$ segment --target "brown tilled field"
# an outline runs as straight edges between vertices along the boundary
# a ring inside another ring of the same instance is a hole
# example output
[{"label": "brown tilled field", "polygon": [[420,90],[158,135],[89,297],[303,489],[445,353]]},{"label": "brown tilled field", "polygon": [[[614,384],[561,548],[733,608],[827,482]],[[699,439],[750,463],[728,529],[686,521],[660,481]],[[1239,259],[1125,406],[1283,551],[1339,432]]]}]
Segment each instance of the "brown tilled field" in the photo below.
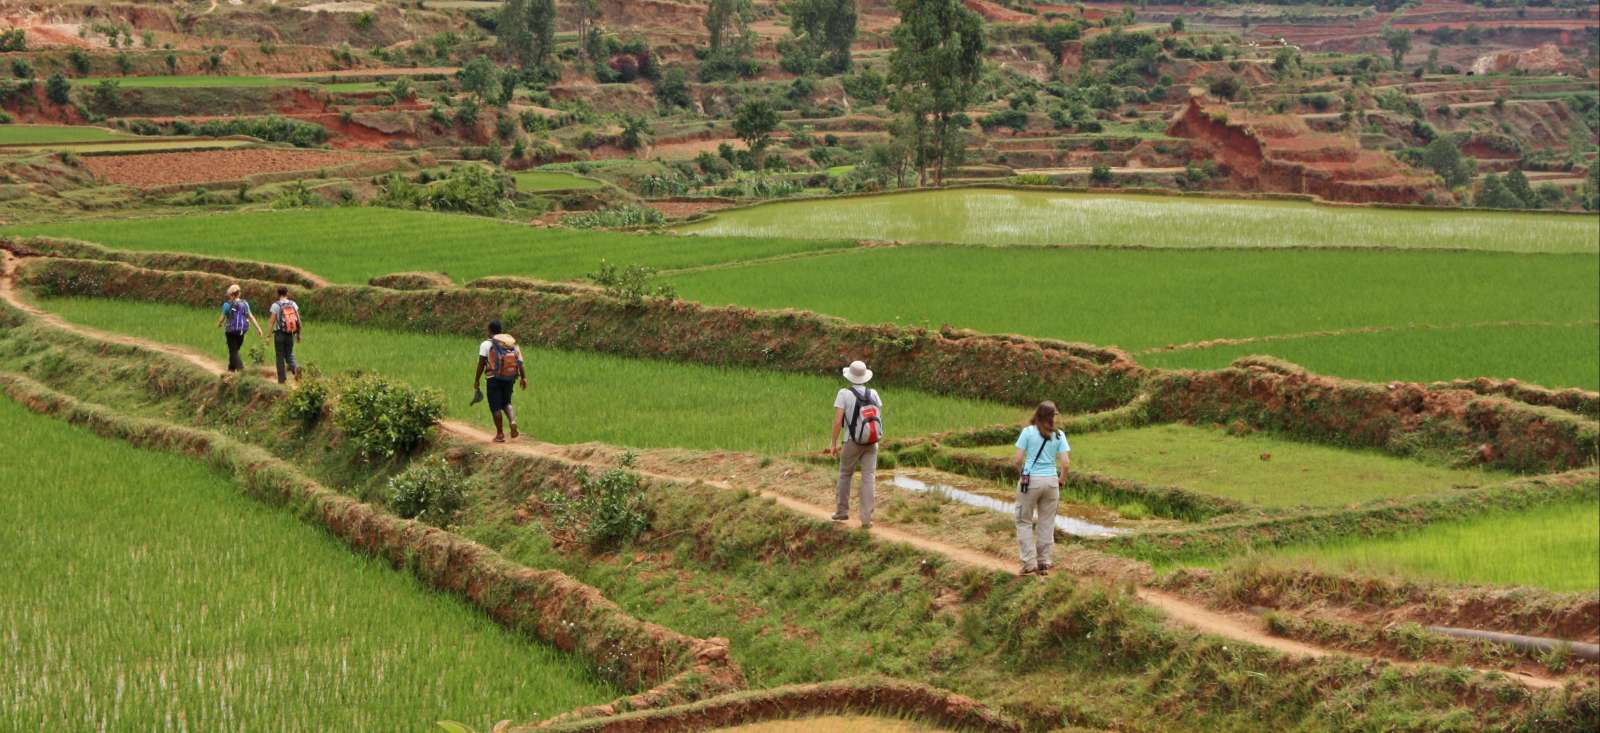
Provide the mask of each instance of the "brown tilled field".
[{"label": "brown tilled field", "polygon": [[356,162],[367,157],[356,153],[294,150],[250,149],[238,150],[164,153],[86,157],[83,164],[98,177],[110,183],[145,188],[186,184],[214,183],[235,180],[258,174],[313,170]]}]

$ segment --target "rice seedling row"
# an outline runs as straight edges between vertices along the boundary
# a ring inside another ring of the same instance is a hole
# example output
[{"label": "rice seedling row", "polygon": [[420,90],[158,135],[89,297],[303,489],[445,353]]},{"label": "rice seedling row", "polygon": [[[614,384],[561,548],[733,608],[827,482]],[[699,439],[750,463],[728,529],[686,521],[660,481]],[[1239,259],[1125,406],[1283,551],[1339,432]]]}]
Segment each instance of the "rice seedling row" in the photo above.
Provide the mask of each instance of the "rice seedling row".
[{"label": "rice seedling row", "polygon": [[1600,219],[1594,216],[1324,206],[1304,202],[1168,196],[1087,194],[972,188],[869,197],[775,203],[719,213],[709,219],[679,227],[682,232],[726,236],[803,237],[851,237],[895,241],[948,242],[993,245],[1034,245],[1075,244],[1177,248],[1386,247],[1406,249],[1466,249],[1517,252],[1595,252],[1600,249]]},{"label": "rice seedling row", "polygon": [[[526,349],[530,389],[516,393],[515,406],[522,431],[537,439],[565,443],[600,441],[622,446],[744,450],[765,452],[818,451],[826,447],[833,397],[844,381],[825,377],[625,358],[589,352]],[[303,362],[329,374],[358,369],[378,372],[418,386],[438,388],[446,396],[449,416],[487,426],[492,424],[485,404],[470,405],[479,339],[382,330],[316,322],[316,314],[308,311],[305,339],[298,353]],[[42,304],[72,321],[157,342],[180,345],[227,358],[213,312],[172,305],[88,299],[49,299]],[[1001,405],[884,388],[887,430],[902,436],[1022,419],[1019,410]],[[271,345],[250,334],[245,350],[257,349],[271,366]]]},{"label": "rice seedling row", "polygon": [[0,398],[0,422],[9,460],[0,462],[0,500],[8,520],[0,528],[0,541],[7,547],[8,569],[0,583],[0,698],[5,700],[6,727],[19,730],[236,730],[269,722],[280,730],[425,730],[438,718],[466,719],[485,729],[497,717],[536,719],[616,696],[580,660],[523,640],[456,599],[433,593],[410,576],[390,570],[382,561],[352,554],[335,540],[278,509],[246,498],[226,479],[185,458],[141,451],[39,415]]},{"label": "rice seedling row", "polygon": [[96,142],[125,140],[132,137],[107,128],[83,126],[48,125],[0,125],[0,145],[15,145]]}]

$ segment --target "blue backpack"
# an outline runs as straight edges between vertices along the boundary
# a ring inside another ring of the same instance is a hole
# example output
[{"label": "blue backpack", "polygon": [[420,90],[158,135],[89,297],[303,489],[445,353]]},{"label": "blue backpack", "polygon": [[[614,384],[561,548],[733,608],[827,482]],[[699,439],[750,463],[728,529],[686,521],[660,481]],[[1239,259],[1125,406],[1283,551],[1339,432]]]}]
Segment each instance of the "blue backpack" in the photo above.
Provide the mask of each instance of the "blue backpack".
[{"label": "blue backpack", "polygon": [[241,300],[237,303],[226,303],[226,332],[235,334],[248,332],[248,321],[249,307],[246,301]]}]

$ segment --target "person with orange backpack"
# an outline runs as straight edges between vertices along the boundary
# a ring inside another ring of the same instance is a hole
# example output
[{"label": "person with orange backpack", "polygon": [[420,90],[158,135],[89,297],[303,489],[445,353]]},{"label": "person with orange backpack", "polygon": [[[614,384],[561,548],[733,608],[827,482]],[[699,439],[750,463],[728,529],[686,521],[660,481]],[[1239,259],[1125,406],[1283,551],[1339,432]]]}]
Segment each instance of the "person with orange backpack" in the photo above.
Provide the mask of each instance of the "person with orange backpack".
[{"label": "person with orange backpack", "polygon": [[[848,520],[851,485],[854,473],[859,468],[861,474],[860,515],[862,529],[870,529],[874,505],[875,475],[878,453],[878,444],[882,437],[882,418],[883,402],[878,392],[865,386],[874,373],[859,359],[842,370],[842,375],[851,385],[839,390],[834,403],[835,413],[827,455],[840,457],[840,474],[836,488],[837,504],[833,520],[842,522]],[[839,440],[841,431],[846,432],[846,439],[841,448]]]},{"label": "person with orange backpack", "polygon": [[474,380],[474,393],[479,393],[480,381],[487,372],[487,400],[496,429],[495,443],[505,443],[506,439],[502,421],[502,412],[510,427],[510,437],[514,439],[520,435],[511,402],[515,386],[519,381],[522,389],[527,389],[523,355],[514,338],[505,333],[501,323],[497,320],[490,322],[488,328],[490,337],[480,344],[478,364]]},{"label": "person with orange backpack", "polygon": [[278,299],[270,306],[269,327],[273,334],[278,384],[286,383],[286,370],[293,373],[298,383],[301,377],[301,372],[294,353],[295,348],[301,337],[302,322],[299,308],[296,302],[288,297],[288,287],[280,285],[277,289]]}]

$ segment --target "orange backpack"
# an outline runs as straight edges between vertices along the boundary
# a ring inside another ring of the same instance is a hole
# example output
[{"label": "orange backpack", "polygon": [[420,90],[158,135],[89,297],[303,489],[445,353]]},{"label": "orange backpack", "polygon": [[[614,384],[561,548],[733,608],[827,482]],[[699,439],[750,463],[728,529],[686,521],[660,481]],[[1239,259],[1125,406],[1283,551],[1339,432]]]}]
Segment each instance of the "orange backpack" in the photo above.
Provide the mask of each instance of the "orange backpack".
[{"label": "orange backpack", "polygon": [[514,341],[506,342],[497,337],[491,340],[488,360],[489,373],[493,377],[507,379],[514,379],[520,377],[523,358],[519,347],[515,346]]}]

